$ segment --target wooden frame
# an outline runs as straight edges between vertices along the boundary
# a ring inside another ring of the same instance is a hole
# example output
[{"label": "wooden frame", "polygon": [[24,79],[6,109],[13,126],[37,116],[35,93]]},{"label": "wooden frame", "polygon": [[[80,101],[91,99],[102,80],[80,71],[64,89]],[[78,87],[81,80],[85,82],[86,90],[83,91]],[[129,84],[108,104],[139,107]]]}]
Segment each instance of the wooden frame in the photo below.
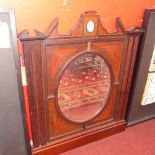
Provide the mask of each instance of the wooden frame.
[{"label": "wooden frame", "polygon": [[152,56],[152,54],[155,42],[154,28],[155,24],[154,19],[155,21],[155,9],[146,9],[144,14],[143,23],[143,27],[145,30],[145,32],[141,38],[140,43],[141,41],[141,45],[139,48],[135,70],[135,76],[132,83],[132,90],[130,94],[129,106],[127,115],[128,125],[133,125],[152,118],[155,117],[155,111],[154,113],[155,105],[155,104],[151,104],[145,105],[146,106],[141,105],[143,93],[145,88],[147,77],[149,72],[149,68]]},{"label": "wooden frame", "polygon": [[[18,35],[19,39],[23,42],[25,63],[27,69],[28,87],[31,116],[34,145],[33,153],[34,155],[57,154],[62,152],[96,140],[119,132],[124,130],[126,126],[126,122],[124,118],[126,109],[127,102],[135,59],[139,37],[143,31],[139,28],[134,28],[130,31],[126,31],[120,19],[116,18],[116,31],[112,33],[108,32],[101,24],[99,16],[95,11],[86,11],[81,17],[76,27],[67,34],[65,35],[61,35],[57,32],[58,22],[57,18],[52,22],[46,32],[44,33],[35,30],[37,36],[28,36],[28,32],[26,29]],[[57,73],[61,68],[66,68],[62,66],[70,61],[80,53],[79,51],[88,51],[96,51],[105,58],[109,65],[111,66],[113,74],[113,82],[111,95],[105,107],[98,116],[88,122],[85,122],[84,125],[68,122],[60,116],[55,107],[56,103],[55,86],[56,81],[54,79],[58,76]],[[90,33],[86,31],[86,25],[89,20],[94,21],[95,27],[94,31]]]}]

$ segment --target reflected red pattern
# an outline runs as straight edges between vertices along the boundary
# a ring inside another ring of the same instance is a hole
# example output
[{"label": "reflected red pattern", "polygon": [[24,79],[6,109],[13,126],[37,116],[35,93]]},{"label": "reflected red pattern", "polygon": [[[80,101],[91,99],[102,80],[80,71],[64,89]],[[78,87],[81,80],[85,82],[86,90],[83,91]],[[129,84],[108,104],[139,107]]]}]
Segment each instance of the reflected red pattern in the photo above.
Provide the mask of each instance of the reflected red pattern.
[{"label": "reflected red pattern", "polygon": [[106,104],[110,89],[111,83],[111,77],[109,68],[107,64],[102,57],[92,53],[93,54],[85,54],[73,60],[68,66],[64,72],[60,81],[59,87],[58,90],[58,103],[63,114],[69,119],[76,122],[77,121],[81,121],[83,122],[88,120],[95,116],[97,112],[101,110],[105,105]]}]

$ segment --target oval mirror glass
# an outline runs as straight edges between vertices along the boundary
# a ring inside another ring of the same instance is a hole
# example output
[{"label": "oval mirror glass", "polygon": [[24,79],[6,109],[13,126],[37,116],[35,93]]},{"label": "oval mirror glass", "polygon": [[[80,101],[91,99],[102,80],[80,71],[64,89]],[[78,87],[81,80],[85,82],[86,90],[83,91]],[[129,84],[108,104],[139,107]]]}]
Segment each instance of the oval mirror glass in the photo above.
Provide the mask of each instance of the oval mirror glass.
[{"label": "oval mirror glass", "polygon": [[71,121],[80,123],[85,122],[93,118],[98,115],[105,106],[109,97],[111,88],[111,75],[110,70],[107,63],[106,62],[100,55],[93,53],[86,53],[79,56],[78,56],[68,63],[67,67],[66,67],[61,76],[61,81],[60,79],[57,94],[58,92],[57,96],[59,108],[64,116]]}]

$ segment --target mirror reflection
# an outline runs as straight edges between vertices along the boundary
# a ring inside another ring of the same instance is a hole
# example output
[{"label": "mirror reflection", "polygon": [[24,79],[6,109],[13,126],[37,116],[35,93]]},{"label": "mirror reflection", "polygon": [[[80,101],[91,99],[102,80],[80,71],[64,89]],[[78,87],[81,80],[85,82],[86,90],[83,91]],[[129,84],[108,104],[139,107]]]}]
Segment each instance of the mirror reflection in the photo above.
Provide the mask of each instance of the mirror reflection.
[{"label": "mirror reflection", "polygon": [[107,64],[102,57],[97,54],[93,53],[86,53],[84,54],[79,56],[69,63],[69,64],[66,68],[61,78],[58,89],[58,104],[63,115],[70,120],[76,122],[84,122],[96,116],[104,107],[107,101],[109,95],[111,83],[111,77],[109,68]]}]

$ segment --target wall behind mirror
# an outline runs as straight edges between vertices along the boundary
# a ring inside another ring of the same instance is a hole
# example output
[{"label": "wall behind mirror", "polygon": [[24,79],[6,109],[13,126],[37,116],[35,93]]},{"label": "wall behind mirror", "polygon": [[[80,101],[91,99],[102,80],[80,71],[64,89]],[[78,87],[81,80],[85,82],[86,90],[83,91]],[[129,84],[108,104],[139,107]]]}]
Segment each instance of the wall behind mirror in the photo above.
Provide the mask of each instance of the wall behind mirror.
[{"label": "wall behind mirror", "polygon": [[[93,1],[87,0],[82,1],[76,0],[43,0],[45,1],[39,0],[4,0],[0,1],[0,6],[6,8],[12,8],[14,9],[16,14],[17,28],[17,32],[19,32],[24,29],[26,28],[32,32],[33,34],[33,29],[35,28],[41,31],[45,31],[47,27],[50,23],[55,17],[59,17],[60,21],[59,27],[59,31],[63,33],[68,32],[75,25],[78,20],[81,13],[87,10],[94,10],[98,12],[98,14],[100,14],[103,25],[109,29],[109,30],[113,30],[113,29],[115,25],[115,19],[116,17],[120,17],[124,24],[126,28],[133,27],[131,26],[138,25],[136,26],[141,25],[144,11],[145,8],[149,8],[155,6],[155,0],[107,0],[109,1],[103,0],[96,0],[98,1],[92,0]],[[43,23],[42,21],[43,18]]]}]

